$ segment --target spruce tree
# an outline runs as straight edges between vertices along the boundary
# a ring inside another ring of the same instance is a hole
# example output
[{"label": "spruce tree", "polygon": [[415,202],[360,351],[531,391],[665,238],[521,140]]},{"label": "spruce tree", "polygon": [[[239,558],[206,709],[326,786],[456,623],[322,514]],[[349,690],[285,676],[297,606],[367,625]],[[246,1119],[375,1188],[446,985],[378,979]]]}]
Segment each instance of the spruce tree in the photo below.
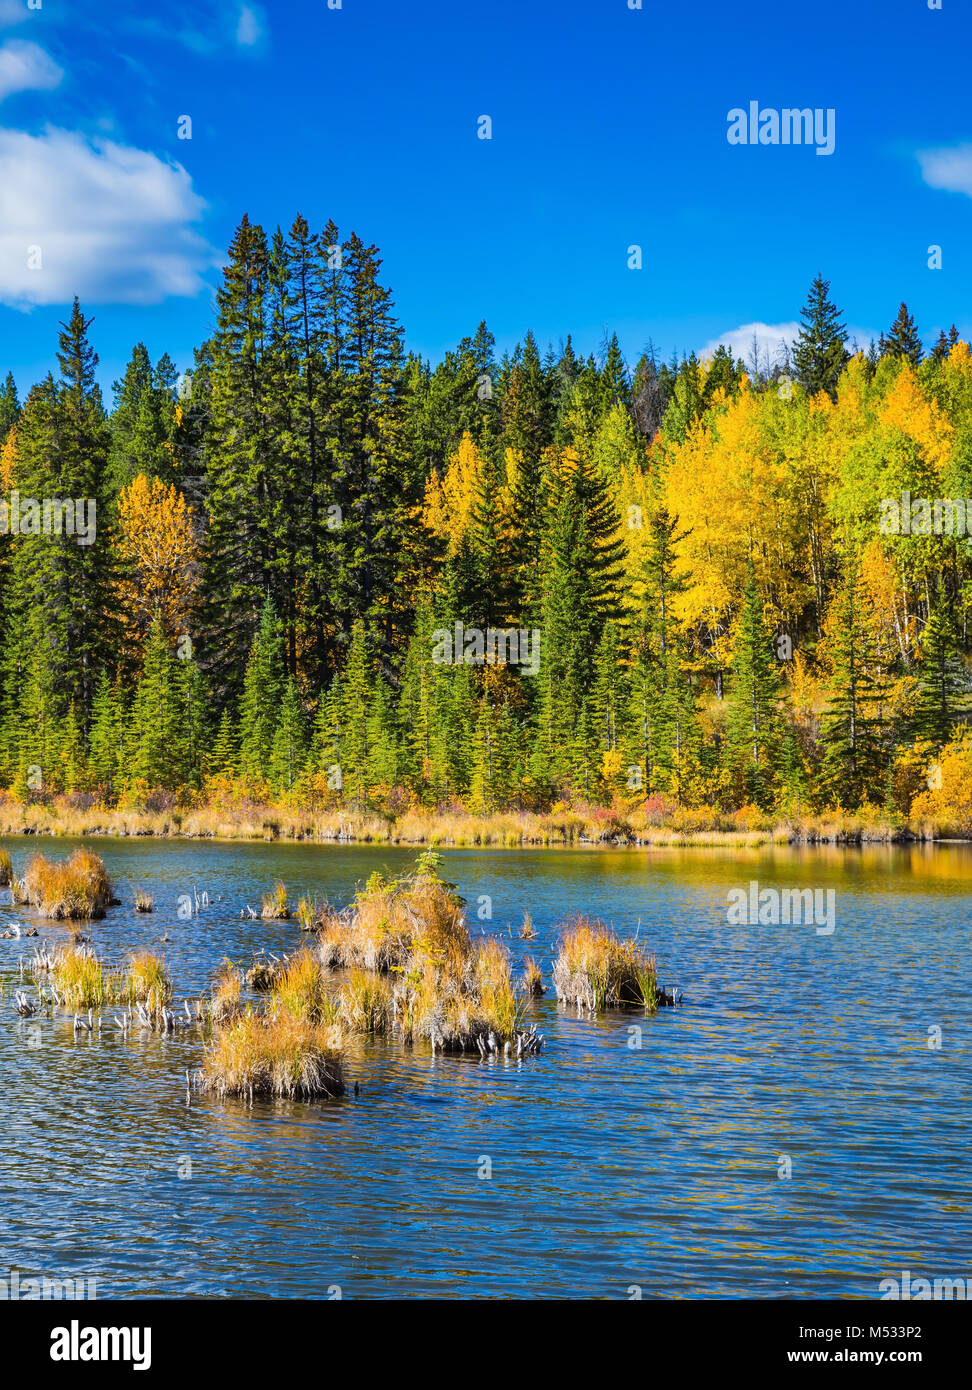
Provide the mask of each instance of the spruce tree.
[{"label": "spruce tree", "polygon": [[882,356],[907,359],[914,366],[918,366],[923,357],[923,346],[914,319],[909,313],[906,305],[903,301],[899,307],[899,311],[887,334],[882,334],[880,340],[880,351]]},{"label": "spruce tree", "polygon": [[858,567],[853,559],[848,559],[843,586],[836,596],[830,656],[833,671],[829,704],[822,721],[821,740],[823,747],[820,781],[821,792],[833,803],[854,810],[865,800],[874,800],[883,794],[888,748],[882,709],[885,692],[885,683],[867,626]]},{"label": "spruce tree", "polygon": [[801,328],[793,347],[792,359],[798,381],[808,394],[824,391],[836,399],[837,383],[849,356],[846,346],[848,336],[838,309],[829,297],[830,284],[819,273],[811,284],[806,303],[801,313]]},{"label": "spruce tree", "polygon": [[780,680],[753,568],[749,566],[732,661],[732,682],[729,693],[726,732],[727,761],[745,800],[765,808],[772,805],[776,789],[781,747]]},{"label": "spruce tree", "polygon": [[284,680],[279,627],[273,605],[269,597],[264,602],[259,627],[253,639],[245,673],[240,704],[239,723],[240,771],[245,780],[258,787],[269,780],[274,738],[280,714],[280,702]]},{"label": "spruce tree", "polygon": [[943,586],[939,583],[922,638],[923,658],[917,723],[919,734],[939,748],[947,742],[959,713],[959,702],[964,692],[964,669],[961,657],[960,637],[953,604]]}]

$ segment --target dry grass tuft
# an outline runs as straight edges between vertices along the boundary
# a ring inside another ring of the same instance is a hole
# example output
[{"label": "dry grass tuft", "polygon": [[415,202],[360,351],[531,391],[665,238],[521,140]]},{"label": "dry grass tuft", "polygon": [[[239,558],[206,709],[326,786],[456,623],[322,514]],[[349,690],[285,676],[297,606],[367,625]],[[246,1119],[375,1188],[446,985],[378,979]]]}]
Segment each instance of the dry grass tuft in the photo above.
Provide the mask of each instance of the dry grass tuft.
[{"label": "dry grass tuft", "polygon": [[161,957],[147,951],[131,955],[129,969],[124,982],[122,997],[130,1004],[142,1003],[152,1014],[159,1014],[163,1006],[167,1006],[172,997],[172,985],[164,962]]},{"label": "dry grass tuft", "polygon": [[344,1084],[340,1053],[343,1037],[340,1026],[317,1023],[282,1010],[274,1015],[247,1013],[239,1016],[218,1030],[206,1054],[200,1080],[201,1089],[223,1096],[310,1098],[343,1094]]},{"label": "dry grass tuft", "polygon": [[114,902],[111,882],[100,856],[83,847],[76,850],[67,861],[53,862],[41,854],[34,854],[28,863],[23,879],[13,884],[13,894],[15,901],[27,904],[37,909],[43,916],[53,919],[89,920],[104,917],[106,908]]},{"label": "dry grass tuft", "polygon": [[521,988],[527,997],[539,997],[545,993],[541,969],[534,958],[528,957],[525,962]]},{"label": "dry grass tuft", "polygon": [[56,997],[66,1007],[76,1010],[100,1008],[117,1001],[121,992],[121,983],[117,976],[110,973],[93,951],[85,947],[60,947],[52,954],[49,964],[49,974]]},{"label": "dry grass tuft", "polygon": [[241,973],[229,959],[225,959],[212,987],[210,1002],[210,1018],[214,1026],[222,1025],[235,1018],[241,1012],[243,978]]},{"label": "dry grass tuft", "polygon": [[286,885],[281,881],[277,881],[272,891],[264,895],[262,899],[261,916],[264,920],[288,920],[292,913],[288,905]]},{"label": "dry grass tuft", "polygon": [[656,1007],[657,993],[654,957],[646,954],[635,940],[622,941],[600,921],[578,916],[566,923],[553,967],[553,980],[558,999],[594,1010],[636,1004],[650,1011]]}]

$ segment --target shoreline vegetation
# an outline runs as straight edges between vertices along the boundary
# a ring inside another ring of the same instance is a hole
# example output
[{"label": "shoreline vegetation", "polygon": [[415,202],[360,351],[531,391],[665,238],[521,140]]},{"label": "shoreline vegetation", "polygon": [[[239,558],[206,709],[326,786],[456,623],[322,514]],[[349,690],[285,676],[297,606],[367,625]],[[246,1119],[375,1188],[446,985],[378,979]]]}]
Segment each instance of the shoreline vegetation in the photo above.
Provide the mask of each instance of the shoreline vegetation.
[{"label": "shoreline vegetation", "polygon": [[[210,335],[183,371],[137,344],[107,406],[98,387],[91,322],[77,300],[57,339],[60,373],[35,384],[22,402],[12,375],[0,385],[0,488],[17,500],[18,528],[0,539],[0,831],[457,845],[854,843],[972,835],[972,453],[972,350],[954,327],[928,353],[906,304],[869,352],[852,342],[823,276],[812,282],[792,350],[778,362],[742,362],[728,346],[662,363],[650,347],[631,370],[613,334],[598,355],[578,356],[570,339],[546,353],[531,334],[499,358],[485,322],[434,367],[407,348],[375,246],[299,218],[271,234],[244,216],[229,247]],[[78,534],[78,495],[98,535]]]},{"label": "shoreline vegetation", "polygon": [[[855,844],[972,841],[972,829],[964,818],[909,821],[876,808],[786,817],[768,815],[751,805],[729,813],[713,807],[676,808],[664,815],[583,805],[544,812],[510,811],[481,816],[460,811],[439,813],[416,809],[397,815],[372,811],[314,811],[248,800],[154,810],[136,807],[80,806],[67,796],[25,804],[0,795],[0,836],[40,836],[80,838],[136,837],[226,841],[285,841],[333,844],[398,845],[405,847],[485,848],[756,847],[767,845]],[[275,908],[267,901],[263,914],[275,915]]]}]

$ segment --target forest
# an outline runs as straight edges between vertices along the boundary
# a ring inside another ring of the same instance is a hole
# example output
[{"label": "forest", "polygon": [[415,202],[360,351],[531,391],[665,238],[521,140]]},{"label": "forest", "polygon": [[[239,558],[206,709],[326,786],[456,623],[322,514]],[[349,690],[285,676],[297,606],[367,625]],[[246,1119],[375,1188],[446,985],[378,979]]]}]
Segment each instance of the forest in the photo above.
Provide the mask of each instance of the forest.
[{"label": "forest", "polygon": [[544,351],[531,334],[499,360],[485,322],[433,366],[408,350],[375,246],[297,217],[288,232],[239,223],[216,295],[213,334],[181,368],[137,343],[108,407],[97,384],[93,324],[76,300],[57,342],[59,370],[21,394],[11,374],[0,391],[0,466],[4,499],[73,499],[98,519],[93,538],[33,525],[0,533],[0,778],[9,802],[157,808],[254,803],[399,815],[410,808],[485,816],[578,807],[663,820],[695,807],[741,818],[848,811],[972,832],[972,745],[967,734],[972,553],[962,520],[972,505],[972,354],[953,326],[928,352],[904,303],[877,344],[853,345],[823,277],[811,283],[797,340],[774,360],[737,361],[729,349],[659,360],[651,346],[630,366],[611,335],[596,355],[578,356],[569,337]]}]

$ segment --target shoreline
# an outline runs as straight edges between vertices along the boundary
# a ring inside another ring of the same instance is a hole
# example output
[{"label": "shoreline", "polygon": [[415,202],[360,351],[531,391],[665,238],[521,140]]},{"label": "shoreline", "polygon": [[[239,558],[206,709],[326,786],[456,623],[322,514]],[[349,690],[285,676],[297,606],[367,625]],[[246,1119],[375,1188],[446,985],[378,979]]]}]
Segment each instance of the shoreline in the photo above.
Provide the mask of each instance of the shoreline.
[{"label": "shoreline", "polygon": [[409,813],[396,817],[366,813],[305,813],[270,806],[182,809],[157,812],[96,807],[81,811],[71,806],[8,803],[0,805],[0,837],[17,839],[34,837],[119,839],[139,838],[193,841],[379,846],[534,850],[555,849],[611,849],[817,847],[826,845],[848,847],[972,843],[972,836],[957,832],[955,826],[895,826],[845,814],[823,815],[797,823],[783,821],[770,825],[726,825],[731,816],[719,817],[721,824],[686,824],[636,825],[620,816],[598,817],[579,811],[499,814],[484,818],[464,815]]}]

